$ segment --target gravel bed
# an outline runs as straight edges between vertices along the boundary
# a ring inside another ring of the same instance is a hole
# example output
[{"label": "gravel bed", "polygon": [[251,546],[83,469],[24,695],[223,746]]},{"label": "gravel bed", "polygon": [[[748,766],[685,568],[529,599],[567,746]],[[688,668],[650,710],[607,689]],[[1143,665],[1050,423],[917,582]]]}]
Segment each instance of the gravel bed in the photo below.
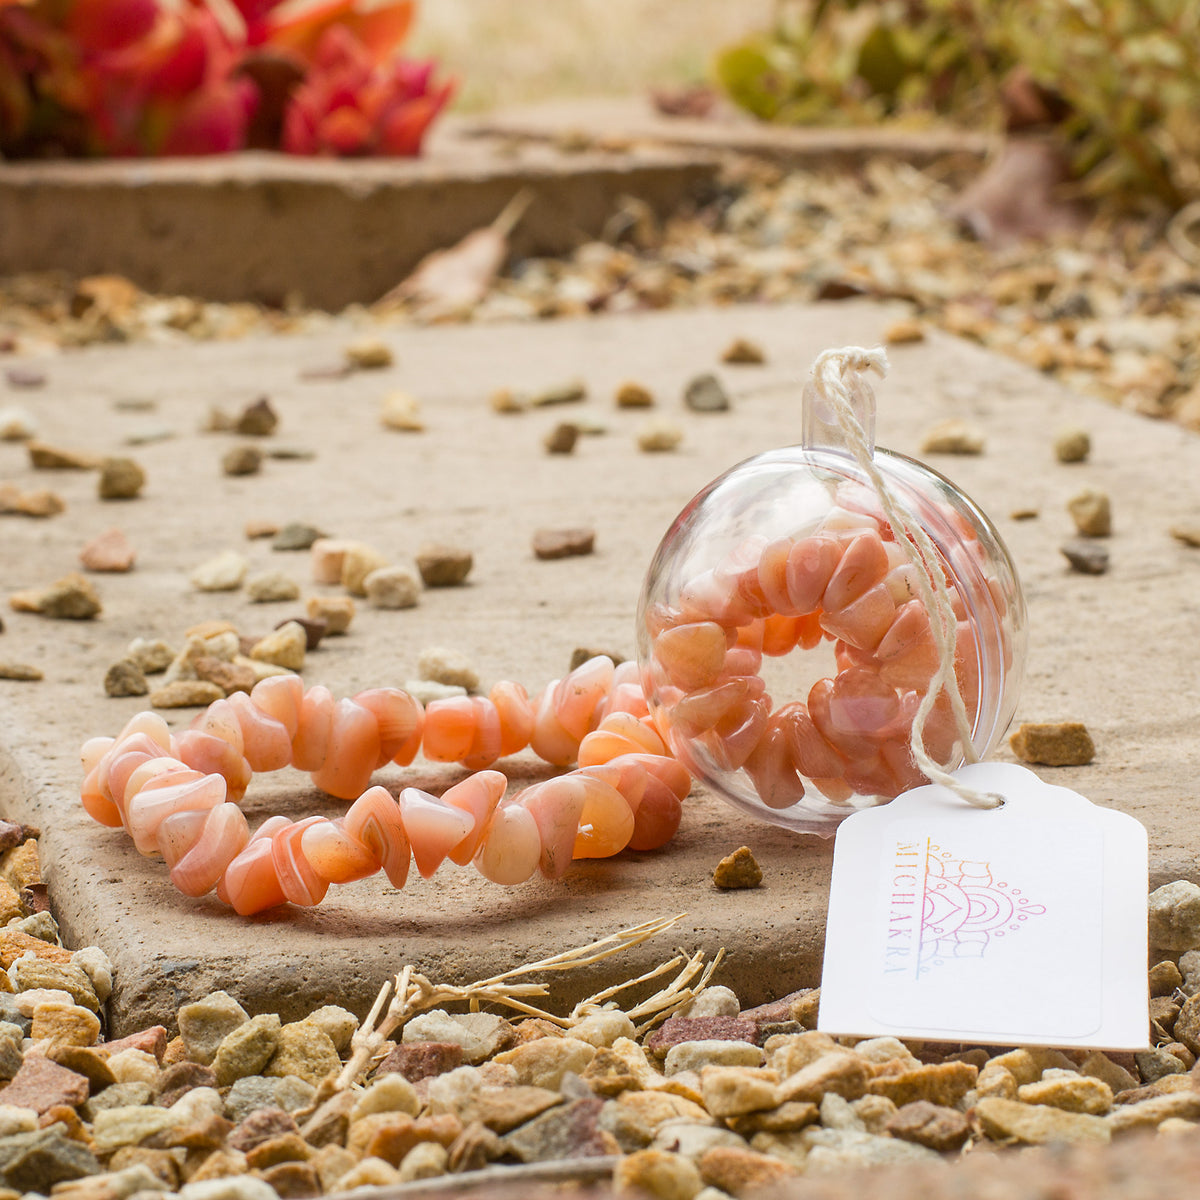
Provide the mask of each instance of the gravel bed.
[{"label": "gravel bed", "polygon": [[[837,1183],[808,1183],[861,1167],[901,1167],[970,1159],[970,1172],[1008,1172],[990,1153],[1005,1147],[1078,1146],[1081,1153],[1134,1134],[1187,1135],[1200,1123],[1200,886],[1180,881],[1157,889],[1149,899],[1151,1048],[1137,1054],[1043,1048],[1006,1048],[830,1037],[815,1030],[820,991],[808,990],[744,1011],[732,989],[691,973],[665,991],[673,1004],[585,1002],[563,1018],[460,1012],[410,1002],[400,1024],[360,1018],[333,1003],[287,1024],[271,1013],[251,1013],[221,990],[180,1008],[170,1029],[158,1025],[112,1042],[103,1037],[104,1005],[112,986],[112,966],[99,948],[62,948],[39,881],[36,830],[0,822],[0,917],[0,1077],[0,1200],[49,1195],[77,1200],[119,1200],[143,1193],[197,1200],[268,1200],[316,1196],[380,1185],[415,1194],[571,1182],[677,1200],[721,1200],[775,1184],[801,1196],[845,1194]],[[407,971],[395,989],[401,997],[428,995],[428,982]],[[1126,1169],[1092,1162],[1092,1195]],[[1038,1170],[1077,1175],[1078,1162],[1060,1155]]]}]

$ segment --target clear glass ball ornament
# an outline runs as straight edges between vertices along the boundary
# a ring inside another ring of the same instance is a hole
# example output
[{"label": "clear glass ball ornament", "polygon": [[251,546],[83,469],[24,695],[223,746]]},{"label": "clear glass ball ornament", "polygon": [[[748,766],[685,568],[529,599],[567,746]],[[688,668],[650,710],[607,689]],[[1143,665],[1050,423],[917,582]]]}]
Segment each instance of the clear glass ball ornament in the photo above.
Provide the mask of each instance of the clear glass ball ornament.
[{"label": "clear glass ball ornament", "polygon": [[[711,790],[749,814],[798,831],[830,835],[840,820],[859,808],[881,804],[926,781],[912,754],[913,719],[940,666],[928,610],[915,574],[919,569],[897,539],[873,483],[848,446],[829,404],[809,384],[805,394],[803,445],[770,451],[742,462],[705,487],[680,513],[659,545],[644,582],[638,613],[638,659],[650,710],[675,755]],[[999,534],[979,507],[941,474],[914,459],[873,446],[874,397],[861,375],[848,373],[845,382],[868,449],[901,511],[929,535],[954,613],[954,675],[970,729],[969,750],[946,691],[941,691],[926,720],[923,740],[927,753],[947,770],[986,756],[1003,735],[1015,711],[1025,651],[1025,607],[1015,567]]]}]

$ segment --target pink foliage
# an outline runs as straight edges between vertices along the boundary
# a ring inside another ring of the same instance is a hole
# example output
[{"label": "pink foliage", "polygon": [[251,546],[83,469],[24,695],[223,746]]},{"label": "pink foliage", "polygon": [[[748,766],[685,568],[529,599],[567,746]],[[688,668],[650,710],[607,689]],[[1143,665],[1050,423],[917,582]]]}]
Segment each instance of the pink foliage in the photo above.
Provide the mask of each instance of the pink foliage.
[{"label": "pink foliage", "polygon": [[[433,85],[431,64],[403,60],[397,50],[411,23],[414,0],[313,0],[305,5],[267,0],[0,0],[0,154],[15,157],[48,153],[134,155],[225,153],[245,148],[254,113],[264,105],[270,141],[254,141],[302,154],[411,155],[419,153],[426,129],[453,92],[452,84]],[[264,96],[264,77],[254,69],[265,53],[286,64],[285,85]]]}]

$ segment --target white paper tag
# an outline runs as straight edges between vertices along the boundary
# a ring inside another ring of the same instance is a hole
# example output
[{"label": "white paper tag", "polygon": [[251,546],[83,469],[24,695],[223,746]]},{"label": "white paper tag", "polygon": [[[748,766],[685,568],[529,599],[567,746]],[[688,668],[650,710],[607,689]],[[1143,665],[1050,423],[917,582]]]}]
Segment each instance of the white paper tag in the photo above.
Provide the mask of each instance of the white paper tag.
[{"label": "white paper tag", "polygon": [[1102,1049],[1142,1049],[1148,1045],[1147,948],[1148,855],[1145,828],[1128,814],[1097,807],[1075,791],[1047,784],[1022,766],[979,762],[954,773],[966,786],[1006,797],[1002,809],[976,809],[940,785],[926,785],[844,820],[836,834],[818,1028],[831,1034],[910,1037],[976,1044],[1080,1046]]}]

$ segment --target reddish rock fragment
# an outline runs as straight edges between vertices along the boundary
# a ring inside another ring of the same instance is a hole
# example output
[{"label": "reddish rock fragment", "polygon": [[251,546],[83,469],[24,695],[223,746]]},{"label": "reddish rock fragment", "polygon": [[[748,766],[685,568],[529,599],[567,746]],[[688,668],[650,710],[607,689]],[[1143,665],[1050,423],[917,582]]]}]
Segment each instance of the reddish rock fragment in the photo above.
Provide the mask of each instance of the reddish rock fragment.
[{"label": "reddish rock fragment", "polygon": [[164,1026],[158,1025],[129,1035],[121,1039],[103,1043],[101,1048],[107,1051],[112,1055],[126,1049],[137,1049],[152,1054],[161,1064],[167,1043],[167,1032]]},{"label": "reddish rock fragment", "polygon": [[375,1072],[376,1077],[392,1073],[398,1073],[411,1082],[439,1075],[458,1068],[463,1063],[463,1047],[456,1043],[430,1042],[414,1042],[398,1045],[382,1060]]},{"label": "reddish rock fragment", "polygon": [[922,1100],[905,1105],[888,1119],[885,1126],[886,1132],[895,1137],[922,1145],[940,1152],[950,1151],[959,1148],[969,1135],[969,1123],[963,1113],[949,1107],[936,1105]]},{"label": "reddish rock fragment", "polygon": [[741,1017],[713,1016],[709,1017],[673,1017],[668,1019],[659,1030],[654,1033],[647,1044],[648,1051],[662,1059],[672,1047],[683,1042],[717,1040],[741,1041],[757,1044],[758,1023]]},{"label": "reddish rock fragment", "polygon": [[19,1070],[10,1082],[0,1090],[0,1103],[33,1109],[40,1115],[56,1105],[64,1105],[74,1108],[85,1101],[89,1094],[89,1081],[82,1075],[63,1067],[40,1055],[29,1054],[25,1057]]}]

